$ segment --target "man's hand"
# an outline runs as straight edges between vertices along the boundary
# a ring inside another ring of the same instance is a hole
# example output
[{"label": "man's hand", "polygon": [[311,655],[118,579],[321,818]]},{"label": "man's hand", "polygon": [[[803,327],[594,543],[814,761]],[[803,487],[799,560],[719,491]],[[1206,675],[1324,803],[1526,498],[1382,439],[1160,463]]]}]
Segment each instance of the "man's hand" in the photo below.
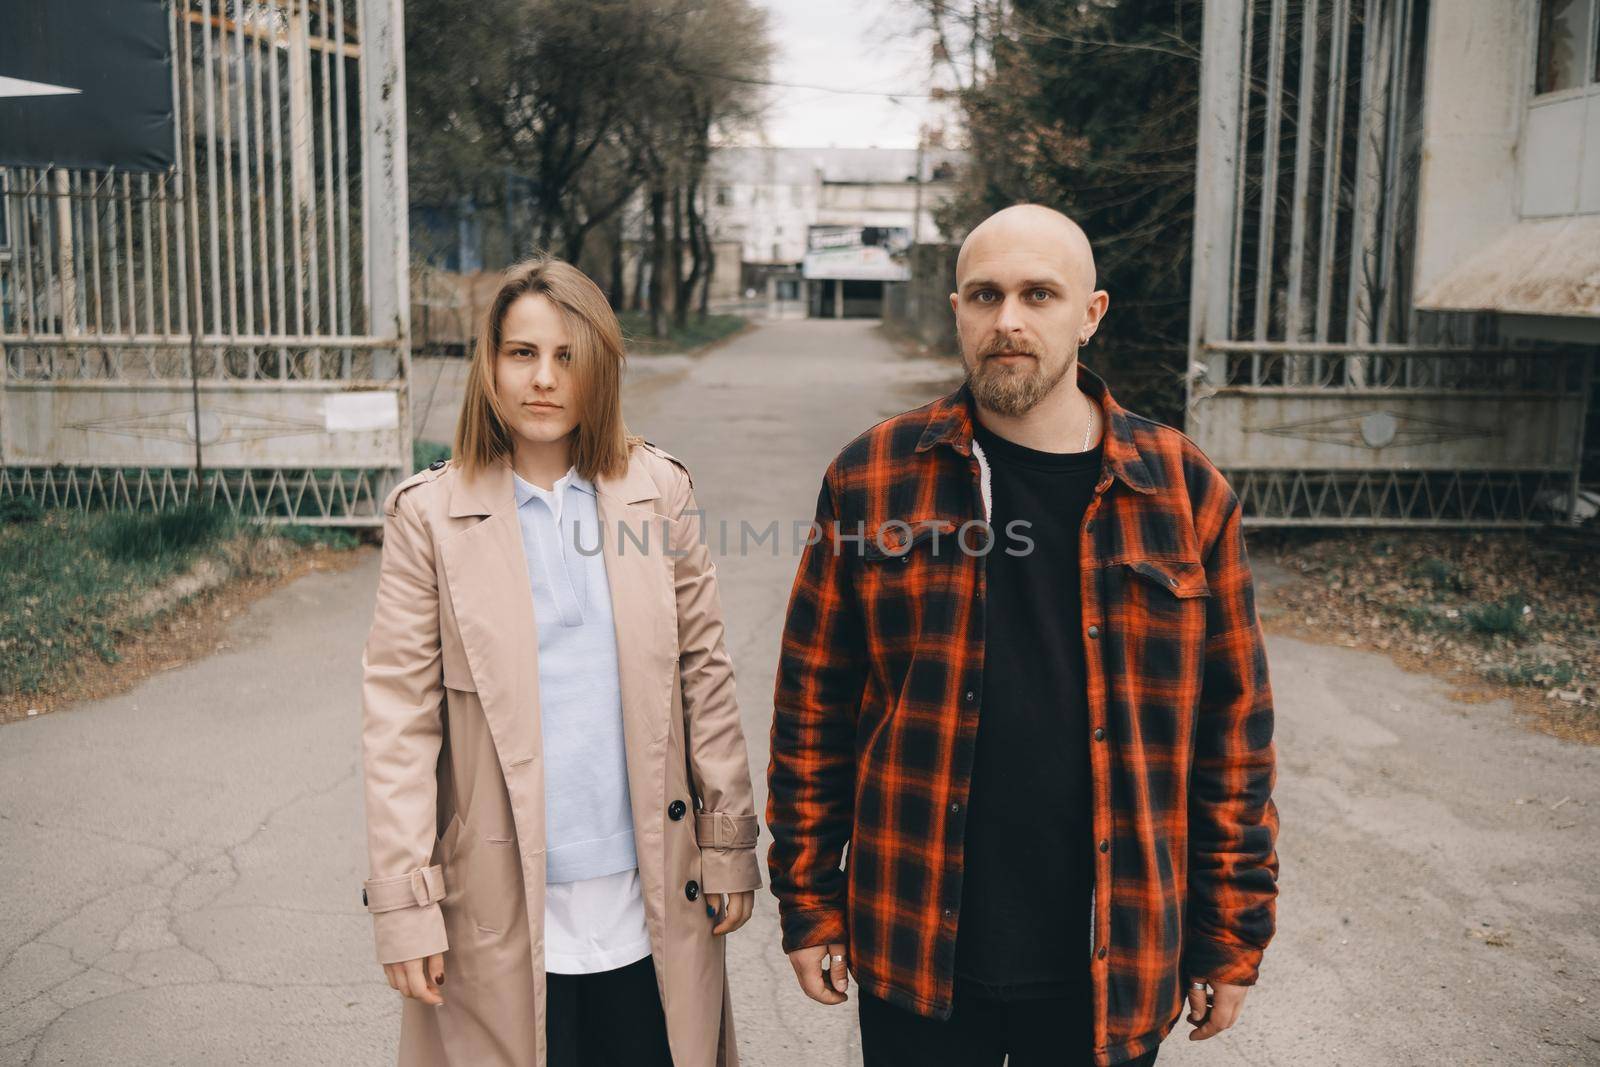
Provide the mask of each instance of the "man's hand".
[{"label": "man's hand", "polygon": [[721,907],[720,912],[711,908],[708,903],[708,910],[713,917],[720,916],[712,931],[715,936],[725,935],[737,930],[747,922],[753,913],[754,891],[746,891],[733,894],[721,894]]},{"label": "man's hand", "polygon": [[[848,998],[846,994],[849,980],[845,946],[837,942],[798,949],[788,954],[802,989],[810,998],[824,1004],[833,1005],[845,1002]],[[824,960],[831,965],[824,969]]]},{"label": "man's hand", "polygon": [[1187,1035],[1190,1041],[1205,1040],[1230,1028],[1235,1024],[1241,1012],[1249,987],[1218,982],[1209,983],[1210,991],[1195,988],[1192,980],[1187,991],[1190,1010],[1188,1021],[1196,1027]]},{"label": "man's hand", "polygon": [[429,1005],[438,1006],[445,1003],[437,988],[444,982],[444,955],[436,954],[424,959],[420,958],[398,963],[384,964],[384,971],[390,985],[406,997],[417,999]]}]

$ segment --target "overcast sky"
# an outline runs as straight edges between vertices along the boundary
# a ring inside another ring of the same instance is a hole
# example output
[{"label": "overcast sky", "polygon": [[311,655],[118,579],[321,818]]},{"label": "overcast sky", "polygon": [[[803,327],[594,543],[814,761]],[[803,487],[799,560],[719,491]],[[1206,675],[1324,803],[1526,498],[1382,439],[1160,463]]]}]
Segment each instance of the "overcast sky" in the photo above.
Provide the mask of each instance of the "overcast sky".
[{"label": "overcast sky", "polygon": [[[770,13],[770,30],[776,49],[771,75],[773,81],[841,89],[927,94],[929,46],[912,33],[916,22],[907,0],[758,0]],[[832,93],[806,89],[773,88],[765,129],[767,143],[789,147],[821,146],[915,148],[920,124],[933,109],[925,99],[904,99],[898,103],[884,96]],[[741,139],[754,144],[754,136]]]}]

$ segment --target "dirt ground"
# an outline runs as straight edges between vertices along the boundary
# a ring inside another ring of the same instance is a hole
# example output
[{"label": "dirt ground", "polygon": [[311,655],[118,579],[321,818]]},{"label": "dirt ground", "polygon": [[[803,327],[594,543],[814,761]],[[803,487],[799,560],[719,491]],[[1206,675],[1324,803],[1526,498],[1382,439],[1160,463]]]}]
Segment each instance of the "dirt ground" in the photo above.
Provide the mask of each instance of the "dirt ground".
[{"label": "dirt ground", "polygon": [[1271,560],[1285,572],[1264,606],[1276,631],[1312,641],[1384,653],[1409,669],[1429,672],[1447,680],[1463,701],[1509,700],[1531,728],[1585,744],[1600,745],[1600,535],[1587,531],[1476,532],[1418,531],[1259,532],[1250,537],[1251,558]]}]

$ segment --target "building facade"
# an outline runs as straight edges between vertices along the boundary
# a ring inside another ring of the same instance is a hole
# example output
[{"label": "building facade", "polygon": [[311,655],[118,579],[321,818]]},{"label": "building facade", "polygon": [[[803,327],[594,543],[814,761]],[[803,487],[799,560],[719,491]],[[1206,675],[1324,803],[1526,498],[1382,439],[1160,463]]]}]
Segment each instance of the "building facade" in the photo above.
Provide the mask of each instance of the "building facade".
[{"label": "building facade", "polygon": [[775,312],[838,317],[878,317],[885,283],[906,279],[905,253],[911,245],[940,240],[933,211],[951,198],[964,153],[946,149],[878,149],[729,147],[717,149],[711,158],[706,209],[715,240],[737,243],[743,253],[745,294],[768,300]]}]

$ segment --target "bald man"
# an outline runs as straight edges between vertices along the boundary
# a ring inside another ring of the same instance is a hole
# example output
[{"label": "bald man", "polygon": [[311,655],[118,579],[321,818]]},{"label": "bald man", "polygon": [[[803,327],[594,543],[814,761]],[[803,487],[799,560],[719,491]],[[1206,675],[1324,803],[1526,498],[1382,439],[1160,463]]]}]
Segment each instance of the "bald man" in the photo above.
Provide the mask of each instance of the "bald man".
[{"label": "bald man", "polygon": [[970,233],[959,254],[952,306],[967,380],[954,394],[869,428],[828,466],[789,604],[776,685],[768,802],[770,884],[779,902],[784,945],[804,992],[824,1005],[845,1003],[854,973],[866,1067],[1149,1064],[1187,1005],[1191,1040],[1204,1040],[1234,1025],[1273,932],[1277,874],[1272,701],[1235,494],[1182,433],[1127,411],[1077,358],[1108,312],[1088,238],[1070,218],[1038,205],[1001,210]]}]

